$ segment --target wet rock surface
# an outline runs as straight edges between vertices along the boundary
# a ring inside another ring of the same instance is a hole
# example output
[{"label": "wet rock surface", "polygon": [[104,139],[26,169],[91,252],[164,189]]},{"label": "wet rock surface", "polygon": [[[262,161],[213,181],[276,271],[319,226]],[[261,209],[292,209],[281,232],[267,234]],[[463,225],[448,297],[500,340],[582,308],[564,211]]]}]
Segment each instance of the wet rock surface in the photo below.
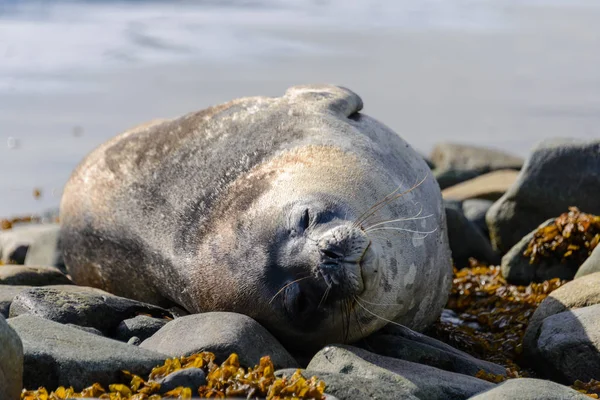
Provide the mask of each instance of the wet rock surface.
[{"label": "wet rock surface", "polygon": [[446,371],[425,365],[378,355],[352,346],[336,346],[327,346],[315,355],[305,370],[309,374],[324,372],[349,375],[378,380],[384,382],[392,382],[401,386],[412,395],[420,399],[465,399],[477,393],[492,388],[494,384],[469,376]]},{"label": "wet rock surface", "polygon": [[23,347],[21,340],[17,334],[8,324],[2,315],[0,317],[0,399],[5,399],[10,400],[19,398],[22,387],[23,377]]},{"label": "wet rock surface", "polygon": [[285,368],[298,367],[298,363],[268,331],[251,318],[241,314],[225,312],[211,312],[181,317],[169,322],[152,336],[141,343],[140,347],[175,357],[206,351],[210,351],[216,355],[218,360],[225,359],[232,353],[237,353],[240,357],[240,364],[248,366],[257,364],[262,356],[269,355],[276,368]]},{"label": "wet rock surface", "polygon": [[148,374],[152,368],[163,363],[165,356],[154,352],[95,335],[42,318],[31,315],[25,315],[9,319],[9,324],[17,333],[23,342],[24,354],[24,387],[35,388],[42,386],[53,388],[60,386],[73,386],[77,391],[95,382],[106,385],[120,380],[121,370],[127,370],[137,374]]},{"label": "wet rock surface", "polygon": [[55,287],[39,287],[25,290],[19,293],[15,298],[10,308],[10,317],[28,314],[34,315],[62,323],[71,323],[77,325],[96,328],[106,335],[111,335],[121,321],[142,314],[148,314],[160,317],[171,317],[170,313],[162,308],[132,300],[108,294],[95,293],[94,291],[82,292],[73,291],[69,292]]},{"label": "wet rock surface", "polygon": [[178,387],[184,387],[193,389],[197,389],[198,387],[206,384],[206,376],[203,370],[199,368],[189,368],[187,369],[183,369],[170,374],[163,378],[157,380],[156,382],[160,384],[160,393],[162,394],[175,389]]},{"label": "wet rock surface", "polygon": [[40,286],[72,284],[71,280],[56,268],[52,267],[13,265],[7,265],[0,268],[0,285]]},{"label": "wet rock surface", "polygon": [[587,213],[600,214],[600,204],[597,200],[600,195],[600,140],[586,142],[564,139],[545,140],[537,146],[526,161],[516,182],[505,195],[490,208],[486,217],[493,246],[503,252],[507,251],[541,223],[562,213],[570,206],[575,206]]},{"label": "wet rock surface", "polygon": [[538,400],[542,399],[547,400],[589,400],[590,398],[570,388],[550,381],[537,379],[525,378],[509,380],[490,390],[481,393],[471,398],[471,400]]}]

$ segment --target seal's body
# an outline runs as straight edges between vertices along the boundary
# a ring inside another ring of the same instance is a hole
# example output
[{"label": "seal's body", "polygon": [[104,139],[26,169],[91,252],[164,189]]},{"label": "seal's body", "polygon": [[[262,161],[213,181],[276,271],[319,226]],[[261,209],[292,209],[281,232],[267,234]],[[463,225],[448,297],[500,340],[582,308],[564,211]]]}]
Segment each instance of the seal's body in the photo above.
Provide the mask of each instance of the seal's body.
[{"label": "seal's body", "polygon": [[348,89],[330,86],[303,86],[290,88],[282,98],[244,98],[168,121],[157,121],[124,133],[96,149],[77,168],[66,186],[61,205],[62,241],[67,269],[76,283],[101,288],[116,294],[158,304],[176,303],[191,312],[228,311],[246,314],[256,319],[288,346],[307,349],[333,342],[351,342],[377,330],[391,319],[419,331],[437,318],[447,299],[452,272],[441,195],[424,161],[407,143],[385,126],[359,112],[363,101]]}]

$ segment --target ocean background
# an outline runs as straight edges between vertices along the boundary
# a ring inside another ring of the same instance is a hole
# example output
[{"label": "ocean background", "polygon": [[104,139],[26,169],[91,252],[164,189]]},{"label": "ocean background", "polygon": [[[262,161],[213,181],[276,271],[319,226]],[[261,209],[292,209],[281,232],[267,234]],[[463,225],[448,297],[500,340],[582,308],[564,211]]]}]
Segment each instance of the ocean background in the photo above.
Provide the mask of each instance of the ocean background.
[{"label": "ocean background", "polygon": [[[453,141],[494,147],[525,156],[536,142],[549,137],[600,139],[600,0],[323,0],[69,1],[0,0],[0,217],[36,213],[59,205],[62,188],[74,168],[89,151],[119,132],[153,118],[173,117],[238,97],[258,95],[280,96],[290,85],[321,82],[339,84],[356,91],[364,99],[365,112],[391,127],[425,155],[437,141]],[[32,195],[36,187],[42,192],[38,199]]]}]

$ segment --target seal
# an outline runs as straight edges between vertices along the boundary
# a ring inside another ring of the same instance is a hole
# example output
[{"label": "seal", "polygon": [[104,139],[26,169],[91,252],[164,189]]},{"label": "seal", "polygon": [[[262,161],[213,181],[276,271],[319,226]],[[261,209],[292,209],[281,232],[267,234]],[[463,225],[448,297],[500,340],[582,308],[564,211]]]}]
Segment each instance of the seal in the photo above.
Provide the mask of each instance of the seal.
[{"label": "seal", "polygon": [[170,120],[159,120],[125,132],[97,148],[76,168],[65,188],[61,204],[61,238],[67,270],[77,284],[97,287],[116,294],[160,305],[176,304],[190,312],[227,311],[245,314],[257,320],[289,348],[310,349],[333,343],[357,341],[392,321],[420,331],[437,318],[447,300],[451,282],[451,259],[440,190],[423,158],[392,130],[360,112],[363,101],[349,89],[326,85],[293,86],[280,98],[255,97],[240,99]]}]

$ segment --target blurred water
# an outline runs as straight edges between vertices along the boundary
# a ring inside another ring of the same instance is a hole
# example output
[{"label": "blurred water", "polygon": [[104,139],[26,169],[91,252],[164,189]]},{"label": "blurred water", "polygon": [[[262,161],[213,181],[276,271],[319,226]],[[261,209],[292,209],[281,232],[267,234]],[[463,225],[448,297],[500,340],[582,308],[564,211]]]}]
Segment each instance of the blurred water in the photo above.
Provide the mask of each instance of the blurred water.
[{"label": "blurred water", "polygon": [[[0,215],[33,212],[58,204],[62,186],[75,166],[94,147],[128,127],[155,117],[169,117],[244,95],[280,95],[289,85],[310,82],[329,82],[347,86],[359,93],[365,102],[365,111],[393,128],[424,153],[438,140],[452,140],[494,146],[524,155],[537,140],[552,136],[600,138],[600,3],[592,1],[494,0],[395,0],[349,1],[345,0],[227,1],[60,1],[0,0],[0,189]],[[42,188],[42,197],[35,200],[31,194],[34,188]]]}]

